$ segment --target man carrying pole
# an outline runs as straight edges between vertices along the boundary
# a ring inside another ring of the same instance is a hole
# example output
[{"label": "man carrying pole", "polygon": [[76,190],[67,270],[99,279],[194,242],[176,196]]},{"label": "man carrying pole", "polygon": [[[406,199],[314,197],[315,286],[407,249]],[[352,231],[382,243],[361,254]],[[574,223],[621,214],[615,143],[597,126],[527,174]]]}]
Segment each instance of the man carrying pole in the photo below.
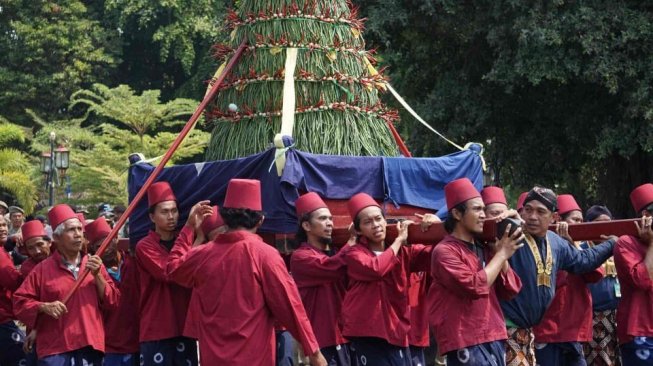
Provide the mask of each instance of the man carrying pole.
[{"label": "man carrying pole", "polygon": [[310,358],[312,365],[326,366],[326,361],[320,351],[294,282],[277,250],[263,242],[256,232],[263,222],[260,181],[244,179],[232,179],[229,183],[225,200],[220,213],[229,229],[212,243],[191,249],[187,244],[194,242],[195,232],[204,216],[203,209],[194,210],[180,234],[184,239],[178,240],[170,254],[167,269],[168,278],[185,286],[193,287],[197,291],[199,298],[201,321],[198,328],[201,360],[203,365],[266,366],[274,364],[274,319],[289,330],[300,343]]},{"label": "man carrying pole", "polygon": [[[14,295],[14,308],[17,318],[36,332],[36,347],[40,366],[61,365],[68,366],[90,364],[101,365],[105,344],[105,337],[102,316],[102,309],[115,307],[119,299],[119,292],[113,284],[99,257],[82,255],[82,225],[74,212],[68,205],[61,204],[52,208],[48,214],[50,222],[54,229],[52,236],[58,250],[34,268]],[[79,290],[72,295],[66,304],[60,301],[77,280],[83,267],[88,269],[94,277],[86,277],[79,286]]]},{"label": "man carrying pole", "polygon": [[154,225],[154,229],[136,244],[136,260],[139,274],[140,296],[140,348],[143,366],[158,366],[162,363],[175,366],[197,366],[197,348],[195,340],[182,336],[192,290],[183,287],[171,281],[166,274],[166,267],[170,251],[177,237],[177,225],[179,214],[175,195],[167,182],[156,182],[148,190],[149,216]]}]

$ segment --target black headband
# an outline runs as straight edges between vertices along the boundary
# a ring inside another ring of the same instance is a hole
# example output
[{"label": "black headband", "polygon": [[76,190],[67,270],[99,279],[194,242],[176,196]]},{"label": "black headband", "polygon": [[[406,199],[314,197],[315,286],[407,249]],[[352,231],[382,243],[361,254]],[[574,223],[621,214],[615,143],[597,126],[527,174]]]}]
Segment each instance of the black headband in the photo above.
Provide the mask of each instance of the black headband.
[{"label": "black headband", "polygon": [[541,203],[547,207],[550,211],[555,212],[557,209],[557,197],[553,191],[546,188],[536,187],[529,191],[524,201],[524,206],[529,202],[535,200]]}]

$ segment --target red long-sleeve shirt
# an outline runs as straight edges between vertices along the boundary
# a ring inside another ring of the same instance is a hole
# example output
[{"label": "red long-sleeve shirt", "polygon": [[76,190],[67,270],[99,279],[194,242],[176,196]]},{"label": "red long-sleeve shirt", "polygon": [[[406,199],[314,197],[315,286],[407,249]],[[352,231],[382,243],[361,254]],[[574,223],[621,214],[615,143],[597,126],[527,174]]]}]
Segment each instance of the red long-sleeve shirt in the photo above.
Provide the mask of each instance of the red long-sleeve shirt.
[{"label": "red long-sleeve shirt", "polygon": [[533,328],[536,343],[585,342],[592,341],[593,336],[592,321],[593,315],[591,294],[586,284],[599,282],[604,276],[604,270],[600,267],[595,270],[582,275],[577,275],[558,270],[556,282],[556,292],[553,300],[540,323]]},{"label": "red long-sleeve shirt", "polygon": [[33,260],[32,258],[28,258],[22,263],[21,264],[20,269],[20,273],[22,277],[22,279],[25,279],[28,275],[35,267],[38,263]]},{"label": "red long-sleeve shirt", "polygon": [[192,229],[184,227],[171,252],[167,270],[169,278],[185,286],[193,287],[197,291],[199,319],[198,327],[201,363],[206,365],[261,366],[273,365],[275,352],[274,319],[278,320],[299,342],[307,355],[316,352],[319,348],[302,304],[295,284],[277,250],[264,243],[258,235],[242,230],[222,234],[213,242],[192,249],[186,244],[194,242]]},{"label": "red long-sleeve shirt", "polygon": [[120,282],[114,281],[121,294],[120,300],[116,309],[104,311],[105,337],[106,353],[126,354],[139,352],[139,315],[138,298],[139,294],[138,281],[138,275],[135,260],[130,256],[123,253],[123,261],[120,270],[121,278]]},{"label": "red long-sleeve shirt", "polygon": [[[105,351],[105,334],[102,317],[102,310],[116,307],[120,297],[119,291],[114,285],[104,267],[101,268],[101,275],[105,278],[106,284],[101,302],[95,282],[95,278],[91,275],[87,275],[77,290],[66,304],[68,311],[57,320],[45,314],[38,314],[39,305],[46,302],[61,301],[75,284],[76,280],[72,273],[64,264],[61,255],[55,252],[34,268],[15,293],[13,301],[16,318],[26,324],[28,328],[36,329],[37,333],[36,341],[38,358],[72,351],[89,346],[101,352]],[[86,266],[87,256],[82,256],[80,267],[80,275]]]},{"label": "red long-sleeve shirt", "polygon": [[[475,252],[469,248],[470,244],[448,235],[435,247],[432,258],[431,271],[433,282],[429,294],[431,302],[431,320],[439,349],[441,354],[466,347],[494,341],[507,339],[506,326],[498,298],[507,300],[515,296],[521,289],[521,281],[512,268],[506,272],[501,272],[491,287],[488,283],[488,279],[482,263]],[[488,250],[484,249],[485,258],[490,258],[491,254]]]},{"label": "red long-sleeve shirt", "polygon": [[622,297],[617,310],[617,333],[620,344],[628,343],[638,336],[653,336],[653,312],[652,308],[653,300],[653,282],[650,277],[644,261],[648,247],[634,236],[621,236],[616,244],[614,251],[614,258],[621,289]]},{"label": "red long-sleeve shirt", "polygon": [[19,272],[16,269],[10,256],[3,248],[0,248],[0,324],[7,322],[14,319],[14,316],[12,308],[12,301],[11,297],[13,292],[20,286],[22,279]]},{"label": "red long-sleeve shirt", "polygon": [[430,273],[426,272],[419,272],[417,273],[411,273],[410,278],[409,296],[410,314],[410,320],[409,343],[411,346],[426,347],[430,346],[429,331],[429,310],[427,294],[429,288],[432,283]]},{"label": "red long-sleeve shirt", "polygon": [[346,291],[345,287],[346,269],[343,255],[350,246],[346,246],[335,255],[330,257],[318,249],[307,243],[303,243],[291,256],[290,265],[291,273],[297,285],[302,301],[318,342],[321,348],[342,344],[346,342],[341,332],[340,325],[342,302]]},{"label": "red long-sleeve shirt", "polygon": [[166,273],[169,252],[160,242],[160,237],[155,231],[150,231],[148,235],[139,241],[136,247],[136,260],[138,267],[140,294],[140,325],[139,336],[140,342],[159,340],[182,336],[191,294],[191,290],[170,281]]},{"label": "red long-sleeve shirt", "polygon": [[408,347],[408,334],[410,327],[410,312],[408,300],[408,277],[410,272],[428,271],[430,266],[430,257],[433,247],[416,244],[402,247],[396,256],[390,247],[378,256],[370,250],[366,242],[362,240],[347,251],[345,258],[349,282],[349,286],[343,302],[343,336],[348,337],[375,337],[383,339],[389,343],[401,347]]}]

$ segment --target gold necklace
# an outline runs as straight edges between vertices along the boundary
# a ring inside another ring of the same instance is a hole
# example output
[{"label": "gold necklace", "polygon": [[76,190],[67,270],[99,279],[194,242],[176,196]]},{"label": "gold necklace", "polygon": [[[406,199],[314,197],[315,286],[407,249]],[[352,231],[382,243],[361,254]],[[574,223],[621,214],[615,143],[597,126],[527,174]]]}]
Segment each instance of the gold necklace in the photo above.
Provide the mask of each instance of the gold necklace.
[{"label": "gold necklace", "polygon": [[614,261],[614,257],[610,257],[604,264],[605,274],[607,276],[617,277],[616,266]]},{"label": "gold necklace", "polygon": [[[603,266],[605,273],[605,277],[617,277],[616,266],[614,261],[614,257],[609,257],[611,258],[607,259]],[[596,243],[589,241],[587,242],[589,247],[594,247]]]},{"label": "gold necklace", "polygon": [[551,276],[553,268],[553,257],[550,243],[548,237],[545,237],[546,243],[546,268],[545,266],[536,243],[533,237],[526,233],[525,237],[528,245],[533,255],[534,259],[536,263],[537,271],[537,286],[545,286],[551,288]]}]

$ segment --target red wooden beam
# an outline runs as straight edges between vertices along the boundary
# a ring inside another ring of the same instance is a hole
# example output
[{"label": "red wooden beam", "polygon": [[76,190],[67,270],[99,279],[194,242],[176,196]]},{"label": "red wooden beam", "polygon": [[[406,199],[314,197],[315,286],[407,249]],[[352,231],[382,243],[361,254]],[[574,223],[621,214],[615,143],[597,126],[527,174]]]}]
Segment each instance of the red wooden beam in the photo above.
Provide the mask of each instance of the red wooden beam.
[{"label": "red wooden beam", "polygon": [[[614,235],[618,236],[627,235],[638,236],[637,228],[635,223],[639,219],[628,219],[626,220],[619,220],[572,224],[569,225],[569,235],[576,241],[602,241],[601,235],[609,236]],[[491,222],[487,222],[484,226],[484,240],[493,240],[496,236],[496,225]],[[556,231],[556,225],[551,225],[548,230]]]},{"label": "red wooden beam", "polygon": [[[191,130],[205,108],[218,92],[219,87],[231,70],[239,60],[246,47],[246,40],[243,40],[240,45],[223,71],[218,77],[210,91],[206,95],[168,150],[129,205],[125,212],[114,226],[112,230],[102,243],[96,254],[100,257],[104,252],[109,244],[115,237],[137,205],[146,193],[149,186],[153,183],[184,139]],[[85,270],[76,282],[74,286],[64,298],[62,303],[66,303],[78,288],[90,271]]]},{"label": "red wooden beam", "polygon": [[[637,235],[637,229],[635,223],[636,219],[630,219],[626,220],[618,220],[576,224],[569,224],[569,230],[570,236],[577,241],[602,241],[601,235],[614,235],[618,236],[625,235]],[[422,232],[420,226],[416,224],[409,227],[408,244],[427,244],[432,245],[436,244],[444,238],[447,234],[443,223],[436,223],[431,226],[428,231]],[[332,235],[333,242],[339,244],[345,243],[349,237],[349,233],[345,227],[334,228]],[[489,241],[493,240],[496,236],[496,223],[493,221],[485,221],[483,239]],[[389,243],[393,241],[397,235],[396,225],[388,225],[387,230],[386,242]],[[550,230],[555,231],[556,225],[551,225]]]}]

